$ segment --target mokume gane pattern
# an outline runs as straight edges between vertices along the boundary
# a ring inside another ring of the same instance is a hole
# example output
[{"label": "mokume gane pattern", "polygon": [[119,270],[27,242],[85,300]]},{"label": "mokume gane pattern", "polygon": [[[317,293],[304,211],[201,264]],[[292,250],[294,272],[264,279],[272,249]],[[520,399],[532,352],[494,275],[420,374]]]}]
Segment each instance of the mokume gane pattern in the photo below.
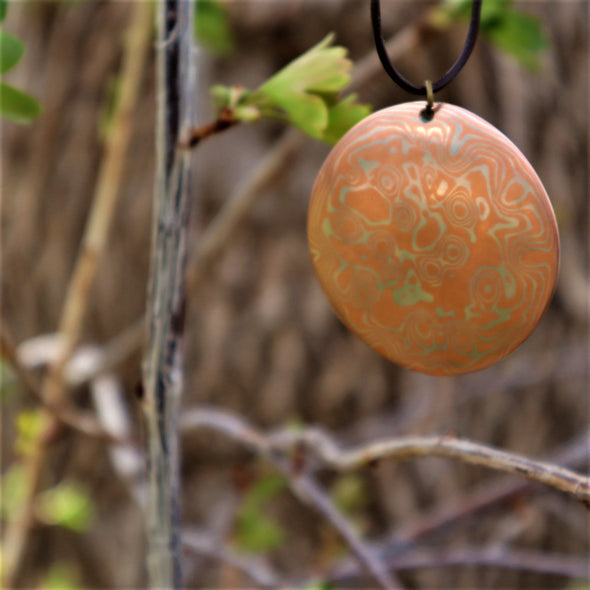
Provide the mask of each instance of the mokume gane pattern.
[{"label": "mokume gane pattern", "polygon": [[351,129],[329,154],[313,187],[308,220],[308,237],[314,265],[321,284],[340,319],[377,352],[400,365],[434,375],[458,374],[483,369],[507,355],[528,337],[548,306],[557,278],[559,251],[557,224],[547,194],[528,160],[500,131],[467,110],[447,104],[438,105],[432,122],[422,120],[423,101],[393,106],[369,116]]}]

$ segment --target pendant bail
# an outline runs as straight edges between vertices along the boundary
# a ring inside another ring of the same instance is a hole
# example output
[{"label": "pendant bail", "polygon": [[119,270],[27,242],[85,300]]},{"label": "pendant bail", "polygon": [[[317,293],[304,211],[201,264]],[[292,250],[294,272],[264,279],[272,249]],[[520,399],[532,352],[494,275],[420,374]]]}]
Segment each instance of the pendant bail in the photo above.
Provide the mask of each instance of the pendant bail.
[{"label": "pendant bail", "polygon": [[422,119],[426,122],[430,122],[434,117],[435,112],[434,109],[434,95],[433,88],[431,80],[426,80],[425,85],[427,104],[425,108],[421,111],[421,115]]},{"label": "pendant bail", "polygon": [[431,80],[426,80],[425,83],[427,102],[427,107],[426,107],[428,111],[432,111],[433,109],[434,101],[434,97],[433,88]]}]

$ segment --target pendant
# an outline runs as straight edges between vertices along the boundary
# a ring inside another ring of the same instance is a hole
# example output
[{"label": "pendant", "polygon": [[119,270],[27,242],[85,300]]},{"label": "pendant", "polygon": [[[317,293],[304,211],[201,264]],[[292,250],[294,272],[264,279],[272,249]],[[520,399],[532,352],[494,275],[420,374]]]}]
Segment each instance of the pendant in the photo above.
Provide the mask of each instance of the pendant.
[{"label": "pendant", "polygon": [[554,292],[559,264],[559,239],[555,215],[545,190],[534,169],[517,147],[495,127],[463,108],[443,103],[437,104],[429,121],[422,101],[401,104],[376,112],[353,127],[330,152],[314,184],[308,215],[308,238],[315,272],[331,304],[341,321],[370,347],[398,365],[433,375],[453,375],[484,369],[508,355],[530,335],[546,309]]}]

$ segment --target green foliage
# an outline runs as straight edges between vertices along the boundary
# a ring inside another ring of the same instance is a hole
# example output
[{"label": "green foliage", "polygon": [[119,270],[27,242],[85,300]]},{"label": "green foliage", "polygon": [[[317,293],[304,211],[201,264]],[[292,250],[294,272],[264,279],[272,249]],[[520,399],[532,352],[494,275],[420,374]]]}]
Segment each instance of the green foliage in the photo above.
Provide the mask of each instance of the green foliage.
[{"label": "green foliage", "polygon": [[[509,54],[524,66],[530,69],[538,69],[540,65],[540,53],[547,49],[549,42],[539,19],[512,7],[513,0],[487,0],[482,3],[480,26],[481,34],[498,47]],[[434,16],[435,21],[439,24],[447,23],[456,18],[469,19],[471,11],[472,0],[445,0]]]},{"label": "green foliage", "polygon": [[79,575],[76,568],[72,564],[66,563],[59,563],[51,567],[47,573],[41,587],[42,590],[81,590],[80,584],[78,583]]},{"label": "green foliage", "polygon": [[233,38],[227,12],[224,6],[217,0],[196,0],[194,19],[194,34],[199,43],[216,54],[221,55],[228,55],[233,49]]},{"label": "green foliage", "polygon": [[325,581],[321,581],[317,582],[313,582],[300,590],[335,590],[336,588],[332,583]]},{"label": "green foliage", "polygon": [[36,409],[34,410],[25,410],[20,412],[16,418],[17,434],[15,442],[15,450],[17,454],[24,456],[29,455],[31,451],[35,446],[45,424],[44,416],[40,410]]},{"label": "green foliage", "polygon": [[352,126],[369,114],[371,110],[369,106],[356,103],[356,98],[353,94],[341,100],[339,94],[349,83],[352,63],[346,56],[347,52],[345,48],[332,45],[334,35],[330,35],[279,71],[256,90],[251,91],[241,87],[214,86],[211,91],[219,112],[229,109],[235,119],[245,122],[252,122],[263,117],[276,118],[286,121],[313,137],[334,144]]},{"label": "green foliage", "polygon": [[332,488],[332,496],[337,506],[344,512],[350,514],[358,511],[366,507],[368,500],[366,485],[364,478],[359,474],[351,473],[340,476],[336,481]]},{"label": "green foliage", "polygon": [[24,124],[29,123],[40,114],[41,108],[38,102],[30,95],[11,86],[4,83],[0,83],[0,115],[13,122]]},{"label": "green foliage", "polygon": [[281,478],[275,475],[270,475],[261,478],[248,492],[244,498],[238,514],[236,537],[238,546],[244,551],[255,552],[262,552],[277,549],[284,541],[284,532],[274,521],[265,514],[265,510],[268,504],[284,490],[285,484]]},{"label": "green foliage", "polygon": [[16,386],[18,380],[16,375],[7,361],[0,356],[0,403],[3,403],[13,398],[17,389]]},{"label": "green foliage", "polygon": [[85,488],[76,483],[64,481],[56,486],[41,493],[38,497],[36,503],[36,515],[43,523],[61,526],[68,529],[79,532],[86,530],[92,524],[94,512],[92,500]]},{"label": "green foliage", "polygon": [[351,94],[338,103],[337,103],[330,108],[328,114],[328,124],[323,133],[323,140],[332,145],[338,142],[341,137],[352,127],[361,120],[370,114],[371,110],[369,106],[356,103],[357,94]]},{"label": "green foliage", "polygon": [[107,82],[105,96],[98,118],[98,130],[101,137],[105,138],[111,131],[114,112],[119,99],[120,91],[120,81],[118,76],[110,76]]},{"label": "green foliage", "polygon": [[3,474],[0,486],[0,516],[4,519],[9,520],[15,514],[24,491],[25,482],[24,477],[24,468],[18,463],[13,465]]},{"label": "green foliage", "polygon": [[519,12],[511,11],[510,15],[501,20],[501,26],[490,27],[486,32],[491,41],[516,59],[524,66],[530,69],[535,70],[540,68],[539,54],[548,47],[548,40],[539,21],[532,16]]},{"label": "green foliage", "polygon": [[[0,115],[5,118],[14,122],[24,124],[31,122],[41,111],[39,103],[31,96],[7,84],[0,82]],[[4,74],[15,66],[20,60],[24,52],[24,45],[19,39],[11,35],[0,29],[0,74]],[[7,7],[7,0],[0,0],[0,21],[5,19]]]},{"label": "green foliage", "polygon": [[0,29],[0,75],[6,72],[16,65],[21,58],[24,52],[24,45],[19,39],[12,35],[11,35]]}]

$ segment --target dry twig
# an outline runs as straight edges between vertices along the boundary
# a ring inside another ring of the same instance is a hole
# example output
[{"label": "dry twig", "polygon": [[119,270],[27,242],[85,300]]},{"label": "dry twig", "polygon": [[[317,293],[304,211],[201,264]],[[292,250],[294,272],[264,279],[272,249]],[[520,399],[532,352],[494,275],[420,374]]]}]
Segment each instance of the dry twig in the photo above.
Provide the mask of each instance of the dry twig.
[{"label": "dry twig", "polygon": [[[107,442],[125,442],[118,438],[114,438],[91,413],[75,409],[66,404],[55,404],[44,398],[41,385],[30,371],[28,367],[23,364],[11,337],[8,333],[5,322],[0,319],[0,356],[9,362],[21,382],[37,399],[45,410],[54,418],[66,426],[86,436],[101,439]],[[43,362],[44,366],[51,363],[60,354],[55,354]],[[59,346],[55,346],[56,353]]]},{"label": "dry twig", "polygon": [[282,473],[292,491],[302,502],[318,512],[327,519],[338,532],[365,569],[378,583],[382,588],[390,590],[399,589],[401,585],[361,539],[354,529],[312,477],[293,469],[288,453],[284,455],[278,454],[272,444],[271,439],[252,427],[239,417],[227,412],[207,409],[196,409],[189,411],[184,411],[181,417],[180,425],[181,431],[209,428],[220,432],[255,451],[274,465],[276,469]]},{"label": "dry twig", "polygon": [[154,190],[154,203],[147,322],[148,334],[143,366],[144,399],[143,404],[147,437],[149,492],[146,514],[146,527],[148,550],[148,583],[151,588],[180,588],[182,584],[180,538],[180,457],[177,422],[183,386],[184,365],[183,343],[186,300],[185,279],[190,213],[189,185],[190,151],[179,149],[179,144],[192,127],[193,105],[195,100],[196,78],[194,67],[193,28],[194,3],[183,0],[165,0],[156,5],[158,38],[157,85],[156,180]]},{"label": "dry twig", "polygon": [[[106,243],[110,222],[114,211],[131,131],[131,118],[136,100],[151,33],[151,8],[149,4],[139,3],[133,9],[133,16],[126,40],[121,75],[120,98],[114,110],[112,132],[106,137],[103,163],[100,171],[91,211],[77,262],[68,288],[59,328],[66,341],[60,357],[52,366],[41,389],[43,400],[52,407],[63,405],[65,398],[64,370],[78,340],[89,300],[89,292],[95,277],[99,259]],[[53,412],[45,410],[43,430],[25,464],[25,483],[19,511],[9,525],[4,538],[5,551],[3,572],[4,586],[8,589],[16,584],[27,543],[28,537],[34,523],[33,504],[41,482],[42,473],[48,451],[48,442],[54,436],[60,425]]]},{"label": "dry twig", "polygon": [[297,444],[303,444],[319,456],[326,466],[342,471],[355,469],[386,459],[398,461],[422,457],[441,457],[454,459],[467,463],[521,476],[533,481],[567,493],[583,502],[590,502],[590,478],[554,464],[533,460],[523,456],[470,441],[449,436],[411,437],[401,437],[396,439],[375,441],[351,450],[342,450],[321,429],[312,428],[297,432],[281,432],[271,438],[271,444],[280,447],[291,448]]},{"label": "dry twig", "polygon": [[526,457],[477,443],[448,436],[418,437],[407,437],[371,442],[350,450],[343,450],[323,431],[317,428],[309,428],[299,431],[282,430],[266,435],[254,430],[238,417],[217,410],[201,409],[185,412],[181,425],[185,430],[197,427],[207,427],[219,430],[232,437],[249,444],[253,443],[267,454],[278,451],[287,452],[302,445],[315,454],[327,467],[341,471],[350,470],[373,464],[377,461],[386,459],[398,461],[421,457],[441,457],[450,458],[467,463],[517,475],[567,493],[583,502],[590,502],[590,478],[563,467],[541,461],[532,460]]},{"label": "dry twig", "polygon": [[[387,560],[389,566],[397,571],[472,565],[487,566],[504,569],[514,569],[549,574],[555,574],[574,579],[590,579],[590,564],[586,556],[572,556],[539,551],[525,550],[508,547],[468,548],[447,551],[439,549],[410,551],[395,555]],[[351,564],[335,571],[329,578],[330,582],[337,583],[350,582],[361,575],[357,564]]]}]

